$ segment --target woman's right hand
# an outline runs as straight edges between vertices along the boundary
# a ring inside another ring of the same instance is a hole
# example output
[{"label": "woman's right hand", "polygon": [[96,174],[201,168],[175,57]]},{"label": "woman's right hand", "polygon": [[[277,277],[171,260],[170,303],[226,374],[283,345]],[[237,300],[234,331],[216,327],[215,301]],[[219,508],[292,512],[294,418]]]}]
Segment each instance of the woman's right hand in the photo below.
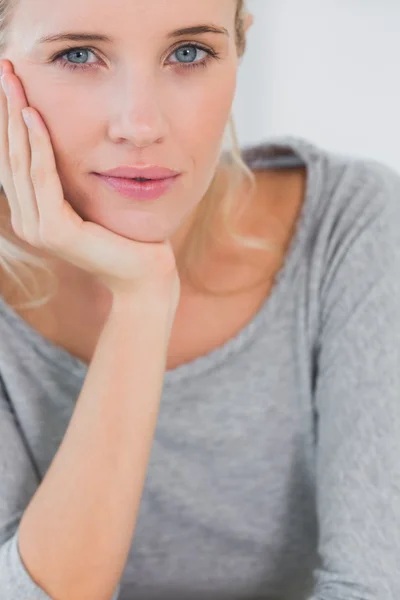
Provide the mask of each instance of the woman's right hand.
[{"label": "woman's right hand", "polygon": [[0,179],[10,206],[12,226],[16,234],[31,245],[47,251],[93,274],[115,295],[138,291],[142,288],[171,286],[176,296],[180,294],[180,284],[173,250],[169,241],[157,243],[143,243],[123,237],[93,222],[85,222],[65,199],[57,168],[49,132],[38,111],[29,106],[34,126],[28,131],[21,112],[28,105],[21,81],[14,73],[12,64],[7,60],[0,63],[10,91],[7,100],[4,91],[0,90],[1,104],[0,135]]}]

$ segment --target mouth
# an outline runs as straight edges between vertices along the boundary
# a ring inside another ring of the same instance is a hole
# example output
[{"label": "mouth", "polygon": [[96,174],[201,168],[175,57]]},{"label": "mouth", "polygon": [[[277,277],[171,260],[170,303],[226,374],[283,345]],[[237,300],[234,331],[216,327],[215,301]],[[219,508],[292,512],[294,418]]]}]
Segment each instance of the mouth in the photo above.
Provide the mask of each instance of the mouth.
[{"label": "mouth", "polygon": [[170,179],[172,177],[156,178],[152,178],[138,177],[130,178],[124,177],[108,176],[104,175],[104,176],[109,177],[116,179],[131,181],[135,181],[141,183],[151,182],[162,181],[166,179]]},{"label": "mouth", "polygon": [[105,175],[94,173],[101,180],[112,190],[123,196],[136,200],[155,200],[166,194],[172,187],[180,176],[180,174],[174,176],[157,179],[151,179],[142,177],[130,178],[125,178]]}]

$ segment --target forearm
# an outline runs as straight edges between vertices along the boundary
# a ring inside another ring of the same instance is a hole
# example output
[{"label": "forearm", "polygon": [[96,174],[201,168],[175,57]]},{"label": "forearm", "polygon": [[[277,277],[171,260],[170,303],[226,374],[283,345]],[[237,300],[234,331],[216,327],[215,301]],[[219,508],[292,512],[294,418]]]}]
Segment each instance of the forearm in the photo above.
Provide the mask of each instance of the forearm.
[{"label": "forearm", "polygon": [[122,574],[133,535],[157,418],[165,371],[167,350],[174,313],[172,294],[166,293],[164,300],[154,294],[143,294],[114,304],[100,337],[80,395],[66,434],[43,481],[26,510],[20,524],[19,540],[21,557],[34,580],[55,600],[109,600]]}]

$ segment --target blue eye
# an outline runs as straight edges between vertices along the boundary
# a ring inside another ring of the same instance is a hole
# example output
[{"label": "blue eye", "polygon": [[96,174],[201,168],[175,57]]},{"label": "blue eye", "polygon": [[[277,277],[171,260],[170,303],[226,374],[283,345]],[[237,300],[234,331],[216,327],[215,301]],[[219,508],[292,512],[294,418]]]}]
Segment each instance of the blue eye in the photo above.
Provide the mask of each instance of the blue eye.
[{"label": "blue eye", "polygon": [[[212,49],[208,49],[196,44],[190,43],[181,46],[173,51],[172,55],[178,56],[178,62],[173,61],[169,64],[177,65],[178,68],[185,70],[201,67],[205,68],[212,59],[219,59],[220,55]],[[96,62],[88,63],[86,61],[90,55],[94,56],[97,60],[97,55],[95,51],[89,48],[83,47],[74,47],[59,53],[50,61],[59,64],[63,67],[73,71],[78,70],[86,70],[96,68]],[[205,58],[200,61],[195,61],[198,51],[205,53]],[[68,62],[73,55],[78,58],[78,62]]]},{"label": "blue eye", "polygon": [[181,46],[181,47],[174,51],[173,54],[179,56],[179,52],[180,54],[180,58],[183,59],[184,63],[189,64],[193,64],[194,61],[199,50],[205,53],[207,52],[204,49],[197,46]]},{"label": "blue eye", "polygon": [[82,65],[85,67],[87,66],[87,63],[85,63],[85,58],[87,61],[87,58],[88,54],[92,54],[94,57],[95,55],[91,50],[83,48],[80,48],[76,49],[70,50],[61,56],[59,54],[60,59],[64,57],[65,56],[70,58],[70,57],[74,55],[76,56],[81,55],[78,59],[78,63],[68,63],[68,61],[64,61],[67,63],[63,66],[66,66],[74,68],[77,66]]}]

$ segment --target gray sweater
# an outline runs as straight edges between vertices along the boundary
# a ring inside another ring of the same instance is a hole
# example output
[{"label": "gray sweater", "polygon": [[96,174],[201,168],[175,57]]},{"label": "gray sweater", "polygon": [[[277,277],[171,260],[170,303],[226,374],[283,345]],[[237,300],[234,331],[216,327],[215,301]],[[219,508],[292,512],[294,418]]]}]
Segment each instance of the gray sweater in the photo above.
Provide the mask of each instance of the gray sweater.
[{"label": "gray sweater", "polygon": [[[135,536],[115,598],[122,600],[263,599],[286,600],[400,600],[400,176],[375,162],[336,156],[300,139],[284,138],[244,148],[245,162],[254,169],[283,168],[304,164],[309,172],[306,198],[292,244],[273,290],[255,317],[231,340],[211,352],[166,373],[160,412]],[[49,600],[49,596],[35,584],[22,563],[17,547],[20,518],[43,478],[66,431],[87,372],[85,364],[31,329],[0,297],[0,600]]]}]

